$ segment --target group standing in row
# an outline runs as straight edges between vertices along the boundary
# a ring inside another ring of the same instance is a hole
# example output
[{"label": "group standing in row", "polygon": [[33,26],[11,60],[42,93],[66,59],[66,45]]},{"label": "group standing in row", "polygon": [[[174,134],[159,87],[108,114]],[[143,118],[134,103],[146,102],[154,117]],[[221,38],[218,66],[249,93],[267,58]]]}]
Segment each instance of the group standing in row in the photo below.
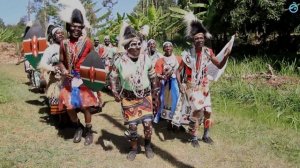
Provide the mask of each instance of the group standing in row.
[{"label": "group standing in row", "polygon": [[[119,35],[118,48],[110,45],[109,37],[104,37],[104,45],[100,44],[98,38],[94,38],[94,43],[82,32],[89,24],[81,9],[75,8],[73,10],[61,11],[66,15],[60,18],[66,22],[66,28],[68,37],[64,40],[63,28],[56,26],[49,27],[49,33],[51,41],[40,62],[39,69],[47,81],[46,94],[49,101],[51,114],[59,114],[66,111],[76,131],[72,142],[79,143],[83,135],[85,139],[84,145],[93,144],[92,121],[91,108],[96,107],[102,107],[101,92],[95,93],[83,84],[80,75],[80,66],[90,52],[94,49],[105,62],[109,87],[116,101],[121,103],[124,124],[129,126],[125,135],[130,142],[131,148],[127,156],[127,160],[134,160],[138,152],[138,140],[139,136],[137,132],[138,124],[143,124],[146,158],[152,158],[154,153],[151,147],[152,123],[158,123],[162,117],[171,125],[179,126],[187,123],[192,147],[199,147],[198,136],[199,121],[204,123],[204,132],[201,140],[206,143],[214,142],[209,135],[209,130],[212,123],[211,118],[211,97],[209,87],[208,64],[212,63],[220,69],[224,66],[231,50],[227,49],[223,60],[218,60],[212,50],[205,46],[205,39],[212,37],[207,30],[193,14],[188,14],[185,19],[187,27],[187,37],[192,40],[191,49],[182,52],[181,56],[175,56],[173,52],[173,44],[167,41],[163,43],[164,54],[160,54],[156,49],[156,42],[153,38],[146,42],[147,33],[144,29],[136,30],[131,26],[124,23]],[[81,123],[77,115],[78,110],[84,113],[85,126]],[[188,104],[190,111],[182,108]]]}]

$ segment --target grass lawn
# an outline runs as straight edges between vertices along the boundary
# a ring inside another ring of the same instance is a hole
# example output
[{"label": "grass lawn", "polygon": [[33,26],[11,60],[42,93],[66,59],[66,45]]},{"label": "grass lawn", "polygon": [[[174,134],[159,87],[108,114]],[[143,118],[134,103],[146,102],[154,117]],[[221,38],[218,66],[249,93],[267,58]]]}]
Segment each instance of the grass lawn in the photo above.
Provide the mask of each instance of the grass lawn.
[{"label": "grass lawn", "polygon": [[[246,90],[240,94],[250,97],[239,97],[237,93],[226,91],[225,86],[239,87],[231,83],[226,78],[222,78],[220,83],[212,84],[213,112],[214,125],[210,133],[215,142],[213,146],[200,142],[200,148],[196,149],[186,142],[187,134],[183,132],[168,132],[164,123],[155,126],[153,133],[153,142],[155,157],[151,160],[147,159],[143,149],[133,162],[126,160],[126,154],[129,148],[129,144],[123,136],[125,129],[121,115],[119,104],[113,101],[112,97],[104,93],[102,98],[107,102],[101,113],[94,114],[92,119],[93,129],[97,132],[94,136],[94,143],[86,148],[82,142],[75,145],[72,141],[72,129],[57,130],[53,124],[53,121],[47,112],[47,107],[41,103],[43,95],[30,92],[26,83],[28,81],[22,65],[17,66],[10,64],[0,64],[0,129],[1,133],[0,144],[0,167],[125,167],[160,167],[164,168],[171,167],[243,167],[300,167],[300,135],[297,121],[299,112],[294,111],[296,125],[287,118],[295,108],[291,108],[278,117],[279,110],[280,106],[274,106],[267,98],[279,93],[278,97],[285,95],[280,92],[276,92],[271,89],[273,95],[260,98],[256,93],[266,93],[266,89],[250,92]],[[143,128],[139,125],[139,132],[142,136]],[[203,131],[202,125],[199,131],[200,136]],[[277,91],[284,90],[276,87]],[[83,115],[79,114],[82,122]],[[294,98],[290,100],[296,101],[298,99]],[[240,85],[248,85],[246,82]]]}]

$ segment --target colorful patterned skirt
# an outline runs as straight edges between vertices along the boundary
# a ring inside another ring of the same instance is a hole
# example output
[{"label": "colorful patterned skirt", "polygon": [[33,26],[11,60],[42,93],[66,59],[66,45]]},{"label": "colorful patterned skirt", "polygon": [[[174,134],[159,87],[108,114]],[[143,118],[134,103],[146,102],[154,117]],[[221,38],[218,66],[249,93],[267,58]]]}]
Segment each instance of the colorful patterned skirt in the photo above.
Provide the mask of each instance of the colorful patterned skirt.
[{"label": "colorful patterned skirt", "polygon": [[163,118],[172,121],[172,123],[179,126],[180,125],[181,109],[180,93],[178,83],[176,78],[172,78],[166,81],[167,82],[162,81],[161,92],[160,91],[161,105],[161,118]]},{"label": "colorful patterned skirt", "polygon": [[189,104],[191,107],[191,111],[200,110],[204,109],[204,110],[208,112],[212,112],[211,105],[211,99],[208,85],[204,86],[202,86],[200,85],[195,88],[193,88],[191,83],[187,83],[187,88],[186,92],[187,96],[187,100]]},{"label": "colorful patterned skirt", "polygon": [[121,102],[122,109],[122,113],[124,118],[124,124],[127,125],[133,123],[137,124],[141,123],[145,120],[148,119],[152,120],[153,118],[153,112],[152,97],[153,96],[149,95],[143,98],[139,98],[129,99],[123,98]]},{"label": "colorful patterned skirt", "polygon": [[98,106],[97,98],[96,97],[91,90],[84,85],[81,85],[78,89],[78,97],[76,97],[77,101],[79,98],[80,102],[80,106],[78,107],[74,106],[73,102],[72,104],[72,100],[74,97],[72,94],[73,88],[71,87],[71,83],[67,78],[64,82],[64,87],[60,92],[59,99],[59,103],[58,107],[60,111],[65,109],[70,110],[78,108],[82,108],[94,106]]}]

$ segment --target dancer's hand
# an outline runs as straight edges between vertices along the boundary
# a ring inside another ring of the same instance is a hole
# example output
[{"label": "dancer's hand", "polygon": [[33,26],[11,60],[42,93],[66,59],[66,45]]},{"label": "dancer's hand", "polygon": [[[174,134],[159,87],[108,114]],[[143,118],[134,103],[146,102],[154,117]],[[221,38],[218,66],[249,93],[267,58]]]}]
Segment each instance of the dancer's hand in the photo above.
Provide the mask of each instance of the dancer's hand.
[{"label": "dancer's hand", "polygon": [[157,74],[157,76],[160,80],[164,80],[166,78],[165,75],[163,75]]},{"label": "dancer's hand", "polygon": [[69,71],[65,69],[66,70],[62,70],[62,74],[68,76],[69,75]]},{"label": "dancer's hand", "polygon": [[54,73],[60,73],[61,75],[61,71],[59,67],[58,66],[54,66]]},{"label": "dancer's hand", "polygon": [[227,47],[224,53],[224,56],[229,56],[229,55],[231,52],[232,51],[228,48]]},{"label": "dancer's hand", "polygon": [[180,91],[181,93],[185,93],[186,91],[186,84],[184,83],[180,85]]},{"label": "dancer's hand", "polygon": [[68,78],[72,78],[75,77],[71,74],[70,74],[68,70],[63,70],[62,73],[62,75],[66,76]]},{"label": "dancer's hand", "polygon": [[113,95],[115,99],[116,102],[120,102],[121,100],[121,98],[119,94],[115,92],[114,91]]}]

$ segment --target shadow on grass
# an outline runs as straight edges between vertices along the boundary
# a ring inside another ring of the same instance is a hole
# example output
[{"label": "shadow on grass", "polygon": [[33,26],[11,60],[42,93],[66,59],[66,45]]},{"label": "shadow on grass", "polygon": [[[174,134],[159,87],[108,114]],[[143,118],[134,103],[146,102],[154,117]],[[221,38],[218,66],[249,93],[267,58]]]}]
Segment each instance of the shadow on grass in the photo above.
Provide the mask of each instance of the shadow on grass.
[{"label": "shadow on grass", "polygon": [[36,94],[44,94],[45,92],[43,89],[39,88],[33,88],[28,90]]},{"label": "shadow on grass", "polygon": [[101,91],[102,92],[108,94],[109,96],[113,96],[112,92],[108,87],[104,87]]},{"label": "shadow on grass", "polygon": [[40,108],[38,113],[41,114],[45,114],[49,115],[50,114],[50,110],[49,107],[43,107],[41,108]]},{"label": "shadow on grass", "polygon": [[[124,136],[121,136],[110,133],[105,130],[101,129],[102,136],[99,137],[97,142],[95,143],[102,146],[103,150],[108,151],[114,150],[113,149],[113,145],[119,150],[119,152],[123,154],[128,153],[129,148],[129,144],[127,140]],[[107,142],[107,141],[111,142],[114,145],[109,144],[105,142]]]},{"label": "shadow on grass", "polygon": [[44,101],[36,100],[29,100],[25,101],[25,102],[32,105],[40,106],[44,106],[45,104],[45,102]]},{"label": "shadow on grass", "polygon": [[64,138],[65,140],[68,139],[73,139],[74,135],[76,130],[72,128],[68,127],[63,129],[58,129],[58,131],[57,135],[60,137]]},{"label": "shadow on grass", "polygon": [[[153,144],[152,143],[153,149],[155,154],[160,157],[167,162],[168,162],[171,164],[175,167],[177,167],[182,168],[180,167],[188,168],[192,168],[194,167],[190,165],[182,162],[173,156],[172,154]],[[116,127],[122,131],[126,130],[127,128],[116,120],[110,116],[106,114],[102,114],[98,115],[100,116],[107,120],[111,123],[115,125]],[[112,143],[120,143],[115,146],[119,146],[123,144],[124,144],[125,138],[124,141],[121,139],[121,136],[113,135],[113,136],[110,134],[105,135],[107,136],[111,136],[115,138],[119,138],[120,140],[113,140],[116,141]],[[98,138],[101,140],[101,137]],[[129,152],[129,150],[126,151]],[[100,144],[99,142],[98,144]]]},{"label": "shadow on grass", "polygon": [[111,101],[104,101],[102,105],[102,107],[96,106],[98,107],[91,107],[90,110],[92,111],[90,111],[92,115],[94,114],[101,113],[106,104],[110,102],[114,102],[114,100],[109,100]]},{"label": "shadow on grass", "polygon": [[59,136],[65,139],[72,139],[76,130],[71,127],[72,124],[67,113],[66,112],[64,113],[53,115],[50,114],[50,110],[49,107],[43,107],[41,108],[40,108],[38,113],[41,114],[43,114],[44,115],[40,117],[40,122],[41,122],[54,127],[58,130],[58,136]]},{"label": "shadow on grass", "polygon": [[31,84],[31,82],[29,81],[22,83],[28,86],[32,85]]},{"label": "shadow on grass", "polygon": [[171,128],[168,124],[166,120],[161,120],[160,122],[156,124],[154,122],[153,125],[155,134],[156,134],[161,141],[163,141],[175,139],[179,139],[182,141],[180,142],[186,143],[188,142],[188,138],[187,137],[189,136],[186,132],[185,128],[181,126],[182,127],[178,127],[174,126]]}]

